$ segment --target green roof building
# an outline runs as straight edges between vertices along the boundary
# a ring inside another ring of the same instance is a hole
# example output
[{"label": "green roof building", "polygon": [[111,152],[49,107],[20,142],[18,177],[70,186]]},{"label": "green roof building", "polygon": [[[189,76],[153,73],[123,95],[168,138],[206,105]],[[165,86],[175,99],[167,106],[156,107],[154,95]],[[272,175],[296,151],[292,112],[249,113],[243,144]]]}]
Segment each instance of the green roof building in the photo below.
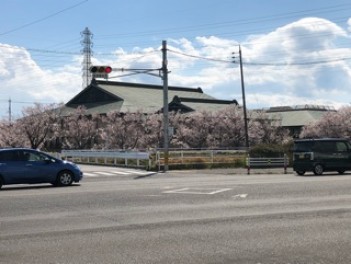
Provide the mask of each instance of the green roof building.
[{"label": "green roof building", "polygon": [[281,126],[290,129],[291,135],[295,136],[299,135],[303,126],[308,125],[315,122],[320,120],[326,113],[331,111],[336,112],[334,108],[326,106],[316,105],[300,105],[296,106],[286,106],[272,107],[266,110],[265,111],[269,118],[273,120],[278,120],[281,122]]},{"label": "green roof building", "polygon": [[[79,106],[84,106],[87,110],[89,114],[106,114],[109,112],[114,111],[122,113],[142,111],[144,113],[155,113],[162,112],[163,106],[163,86],[159,85],[121,82],[115,82],[93,79],[90,85],[85,88],[68,102],[65,105],[61,110],[63,115],[67,115],[75,110]],[[168,86],[168,103],[169,111],[179,111],[182,113],[187,113],[195,111],[216,111],[233,104],[238,106],[237,100],[219,100],[203,92],[201,88],[192,88]],[[325,113],[336,110],[330,107],[314,105],[303,105],[301,106],[287,106],[271,107],[267,109],[259,110],[251,110],[253,113],[250,118],[254,118],[256,111],[264,111],[270,120],[279,120],[282,126],[290,130],[292,135],[298,135],[304,126],[317,121],[321,119]]]},{"label": "green roof building", "polygon": [[[119,82],[93,80],[90,85],[84,89],[67,103],[63,109],[63,114],[67,114],[74,111],[79,106],[85,106],[90,114],[105,114],[111,111],[115,111],[123,113],[141,111],[145,113],[155,113],[163,110],[163,86],[159,85]],[[211,96],[204,93],[201,88],[191,88],[168,86],[168,101],[169,111],[180,111],[183,113],[206,110],[209,111],[215,111],[232,104],[238,105],[237,100],[219,100]]]}]

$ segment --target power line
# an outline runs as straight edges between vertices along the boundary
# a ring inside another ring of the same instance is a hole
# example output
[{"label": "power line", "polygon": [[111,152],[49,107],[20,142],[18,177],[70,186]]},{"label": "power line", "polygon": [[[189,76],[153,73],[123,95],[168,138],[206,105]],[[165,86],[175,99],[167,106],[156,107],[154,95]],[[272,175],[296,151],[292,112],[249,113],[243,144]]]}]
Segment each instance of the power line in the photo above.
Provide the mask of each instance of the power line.
[{"label": "power line", "polygon": [[85,3],[86,2],[90,1],[88,0],[84,0],[74,5],[61,10],[52,14],[36,20],[18,27],[11,30],[6,31],[2,33],[0,33],[1,36],[4,35],[14,32],[38,23],[46,20],[59,14],[74,8]]},{"label": "power line", "polygon": [[[243,61],[243,64],[247,65],[256,66],[285,66],[304,65],[308,65],[325,64],[333,62],[349,60],[351,59],[351,57],[346,57],[342,58],[328,59],[315,61],[295,62],[275,63],[254,62],[247,62]],[[187,54],[180,52],[172,50],[169,50],[169,52],[175,53],[183,56],[195,58],[205,60],[218,62],[227,63],[232,63],[232,61],[205,57],[195,55]]]},{"label": "power line", "polygon": [[[34,104],[38,103],[38,101],[30,101],[32,102],[26,101],[15,101],[11,100],[10,99],[11,103],[20,104]],[[5,100],[6,99],[1,100],[0,98],[0,103],[4,103],[8,104],[9,103],[9,99]],[[42,104],[56,104],[53,102],[40,102]]]},{"label": "power line", "polygon": [[327,60],[329,59],[323,60],[313,61],[299,62],[295,62],[277,63],[270,63],[252,62],[248,62],[244,63],[245,65],[258,66],[291,66],[308,65],[327,64],[329,63],[341,61],[350,60],[351,58],[351,57],[347,57],[345,58],[341,58],[333,59]]},{"label": "power line", "polygon": [[21,50],[25,50],[29,51],[43,53],[54,54],[58,54],[75,55],[80,55],[80,52],[71,52],[63,51],[53,50],[49,50],[33,48],[29,48],[13,46],[2,44],[0,44],[0,48],[15,49]]},{"label": "power line", "polygon": [[220,62],[229,63],[232,61],[226,60],[218,59],[206,57],[204,57],[196,55],[187,54],[180,52],[174,50],[168,49],[169,52],[184,56],[194,58],[206,60],[211,61]]},{"label": "power line", "polygon": [[338,5],[332,6],[316,9],[312,9],[292,12],[276,14],[274,15],[258,17],[240,20],[224,21],[225,22],[209,23],[184,27],[169,28],[159,29],[161,30],[144,31],[133,33],[124,33],[104,35],[96,35],[96,38],[112,38],[119,37],[117,38],[143,37],[151,35],[167,33],[167,34],[174,33],[181,33],[195,31],[201,29],[217,28],[221,27],[236,26],[251,24],[261,24],[264,22],[274,21],[278,19],[282,19],[293,18],[300,14],[307,15],[312,15],[326,13],[334,12],[343,11],[347,10],[351,8],[351,4],[342,4]]}]

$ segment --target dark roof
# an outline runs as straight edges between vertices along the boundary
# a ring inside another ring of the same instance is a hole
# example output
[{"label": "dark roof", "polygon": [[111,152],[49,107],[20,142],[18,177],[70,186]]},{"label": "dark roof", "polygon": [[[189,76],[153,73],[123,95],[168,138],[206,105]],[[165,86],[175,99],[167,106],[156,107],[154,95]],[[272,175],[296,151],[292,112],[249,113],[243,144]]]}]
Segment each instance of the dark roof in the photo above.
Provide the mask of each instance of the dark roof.
[{"label": "dark roof", "polygon": [[170,102],[169,106],[170,110],[177,110],[177,109],[183,112],[200,111],[215,111],[219,109],[229,105],[232,104],[238,105],[237,101],[235,100],[230,101],[228,100],[209,99],[189,98],[184,97],[174,96],[173,100]]},{"label": "dark roof", "polygon": [[325,142],[334,141],[349,141],[348,139],[344,138],[308,138],[304,139],[297,139],[293,141],[297,143],[309,142],[324,141],[322,142],[327,141]]},{"label": "dark roof", "polygon": [[[145,113],[154,113],[162,110],[163,106],[163,86],[159,85],[135,83],[117,82],[93,80],[91,84],[70,100],[63,109],[64,113],[70,112],[83,104],[88,110],[90,114],[103,114],[111,111],[124,112],[131,112],[142,111]],[[231,104],[237,104],[236,100],[231,101],[227,100],[219,100],[211,96],[204,93],[201,88],[192,88],[168,86],[168,101],[170,110],[180,110],[184,112],[208,110],[209,111],[218,110]]]}]

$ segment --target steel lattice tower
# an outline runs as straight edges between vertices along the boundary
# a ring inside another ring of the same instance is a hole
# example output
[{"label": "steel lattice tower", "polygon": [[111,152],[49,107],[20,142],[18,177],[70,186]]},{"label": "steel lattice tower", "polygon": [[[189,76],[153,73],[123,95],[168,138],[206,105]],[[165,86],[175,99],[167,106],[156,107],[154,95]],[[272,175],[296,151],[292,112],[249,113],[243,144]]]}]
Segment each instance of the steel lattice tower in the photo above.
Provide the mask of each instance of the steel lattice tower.
[{"label": "steel lattice tower", "polygon": [[82,39],[81,43],[83,47],[84,48],[80,51],[83,55],[82,68],[82,85],[83,89],[88,86],[92,78],[92,75],[89,69],[90,69],[91,65],[92,47],[93,46],[92,39],[93,35],[87,26],[81,33]]}]

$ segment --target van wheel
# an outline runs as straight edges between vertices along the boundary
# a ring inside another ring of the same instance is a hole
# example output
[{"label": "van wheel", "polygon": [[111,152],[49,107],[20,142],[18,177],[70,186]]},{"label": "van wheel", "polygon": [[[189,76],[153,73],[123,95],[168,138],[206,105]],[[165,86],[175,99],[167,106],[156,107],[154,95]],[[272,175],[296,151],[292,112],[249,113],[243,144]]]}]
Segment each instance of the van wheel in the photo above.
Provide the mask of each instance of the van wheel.
[{"label": "van wheel", "polygon": [[305,171],[296,171],[297,174],[302,176],[303,175],[305,174]]},{"label": "van wheel", "polygon": [[337,172],[340,174],[344,174],[345,170],[338,170]]},{"label": "van wheel", "polygon": [[314,167],[313,171],[315,175],[322,175],[324,171],[324,169],[322,165],[320,164],[316,164]]}]

